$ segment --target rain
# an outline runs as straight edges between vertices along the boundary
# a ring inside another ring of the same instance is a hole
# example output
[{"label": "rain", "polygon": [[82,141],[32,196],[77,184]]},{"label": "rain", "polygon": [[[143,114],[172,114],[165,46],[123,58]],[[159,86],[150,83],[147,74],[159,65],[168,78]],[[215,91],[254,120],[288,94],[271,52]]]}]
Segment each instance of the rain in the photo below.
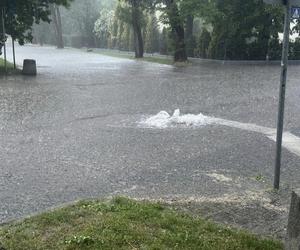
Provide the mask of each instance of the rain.
[{"label": "rain", "polygon": [[[122,197],[135,201],[159,202],[169,208],[206,219],[223,227],[246,230],[252,234],[284,243],[292,229],[290,207],[292,191],[298,195],[300,174],[300,102],[299,71],[300,63],[299,14],[298,1],[283,4],[276,1],[162,0],[56,0],[52,1],[16,0],[1,0],[0,55],[0,250],[10,250],[9,245],[1,227],[12,221],[17,221],[79,201],[111,199]],[[67,237],[57,240],[58,244],[70,244],[69,249],[111,249],[97,246],[100,240],[86,235],[72,236],[71,240]],[[143,249],[143,242],[127,239],[123,243],[131,249]],[[214,249],[213,244],[206,248],[195,248],[180,244],[180,249]],[[154,247],[145,243],[145,250]],[[275,180],[278,173],[280,177],[280,184]],[[297,212],[293,220],[300,221]],[[156,249],[166,249],[162,244]],[[175,249],[175,244],[167,249]]]}]

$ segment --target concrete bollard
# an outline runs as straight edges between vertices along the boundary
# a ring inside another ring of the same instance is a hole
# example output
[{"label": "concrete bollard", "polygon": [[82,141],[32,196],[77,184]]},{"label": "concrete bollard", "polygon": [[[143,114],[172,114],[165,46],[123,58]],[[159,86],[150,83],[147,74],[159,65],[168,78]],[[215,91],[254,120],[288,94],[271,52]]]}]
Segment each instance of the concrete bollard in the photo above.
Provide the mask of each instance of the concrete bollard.
[{"label": "concrete bollard", "polygon": [[300,190],[296,191],[293,191],[292,194],[291,203],[288,221],[287,235],[286,248],[288,250],[300,250]]},{"label": "concrete bollard", "polygon": [[23,62],[23,67],[22,74],[26,75],[30,75],[33,76],[37,75],[37,72],[36,61],[31,59],[25,59]]}]

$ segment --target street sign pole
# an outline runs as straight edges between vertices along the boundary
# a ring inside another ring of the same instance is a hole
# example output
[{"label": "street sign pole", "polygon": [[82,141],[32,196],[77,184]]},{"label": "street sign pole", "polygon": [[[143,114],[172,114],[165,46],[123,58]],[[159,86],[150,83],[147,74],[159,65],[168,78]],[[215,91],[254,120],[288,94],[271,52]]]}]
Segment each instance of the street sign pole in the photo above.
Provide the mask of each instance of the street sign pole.
[{"label": "street sign pole", "polygon": [[15,50],[15,40],[12,36],[12,43],[13,55],[13,59],[14,69],[16,69],[16,65]]},{"label": "street sign pole", "polygon": [[4,64],[5,72],[7,72],[7,62],[6,47],[6,40],[5,42],[6,36],[5,24],[4,13],[4,8],[2,8],[2,33],[3,37],[2,37],[4,45],[3,47],[4,49]]},{"label": "street sign pole", "polygon": [[285,6],[285,14],[284,31],[283,44],[282,57],[281,66],[280,89],[279,97],[278,116],[277,128],[276,151],[275,169],[274,176],[274,189],[279,189],[280,181],[281,158],[282,148],[283,125],[284,118],[285,96],[287,76],[288,59],[289,41],[290,23],[291,13],[291,9],[290,0],[286,0]]}]

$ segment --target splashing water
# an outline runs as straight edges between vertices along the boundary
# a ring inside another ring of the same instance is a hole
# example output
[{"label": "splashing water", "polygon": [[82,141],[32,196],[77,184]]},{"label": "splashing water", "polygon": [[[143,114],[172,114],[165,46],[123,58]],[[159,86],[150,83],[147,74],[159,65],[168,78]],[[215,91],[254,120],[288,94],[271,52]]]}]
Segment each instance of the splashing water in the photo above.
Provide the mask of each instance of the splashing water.
[{"label": "splashing water", "polygon": [[139,123],[139,125],[143,127],[157,128],[164,129],[162,128],[174,127],[177,125],[181,125],[187,127],[192,127],[190,126],[196,127],[203,126],[215,123],[215,118],[206,116],[200,113],[199,115],[189,114],[181,115],[179,109],[176,109],[173,114],[172,117],[168,112],[164,111],[161,111],[156,115],[146,118],[142,119]]}]

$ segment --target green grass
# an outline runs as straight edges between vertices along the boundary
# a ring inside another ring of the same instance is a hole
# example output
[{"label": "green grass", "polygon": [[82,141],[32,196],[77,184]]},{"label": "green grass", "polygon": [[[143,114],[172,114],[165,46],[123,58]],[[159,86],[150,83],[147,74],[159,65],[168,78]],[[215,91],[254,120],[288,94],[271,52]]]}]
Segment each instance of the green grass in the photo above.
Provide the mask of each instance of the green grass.
[{"label": "green grass", "polygon": [[145,57],[141,59],[137,59],[135,60],[140,60],[150,62],[157,63],[161,64],[170,65],[174,64],[173,60],[169,58],[163,58],[152,56],[154,57]]},{"label": "green grass", "polygon": [[[14,65],[11,63],[7,61],[7,69],[8,73],[14,73],[19,71],[18,69],[14,70]],[[0,74],[4,74],[5,72],[4,59],[0,58]]]},{"label": "green grass", "polygon": [[93,51],[93,52],[96,53],[103,55],[114,57],[123,58],[127,59],[144,61],[156,63],[162,64],[171,65],[173,64],[173,60],[170,58],[159,57],[151,56],[145,56],[144,58],[138,59],[137,59],[132,55],[125,52],[120,51],[102,50]]},{"label": "green grass", "polygon": [[29,218],[21,222],[4,225],[0,228],[0,242],[6,250],[33,250],[38,249],[45,250],[110,249],[126,249],[130,250],[137,249],[180,249],[215,250],[275,250],[283,249],[282,244],[273,240],[260,238],[245,232],[234,230],[214,224],[205,220],[176,212],[159,204],[146,202],[138,202],[123,198],[116,198],[110,201],[83,201],[67,207],[62,208]]}]

